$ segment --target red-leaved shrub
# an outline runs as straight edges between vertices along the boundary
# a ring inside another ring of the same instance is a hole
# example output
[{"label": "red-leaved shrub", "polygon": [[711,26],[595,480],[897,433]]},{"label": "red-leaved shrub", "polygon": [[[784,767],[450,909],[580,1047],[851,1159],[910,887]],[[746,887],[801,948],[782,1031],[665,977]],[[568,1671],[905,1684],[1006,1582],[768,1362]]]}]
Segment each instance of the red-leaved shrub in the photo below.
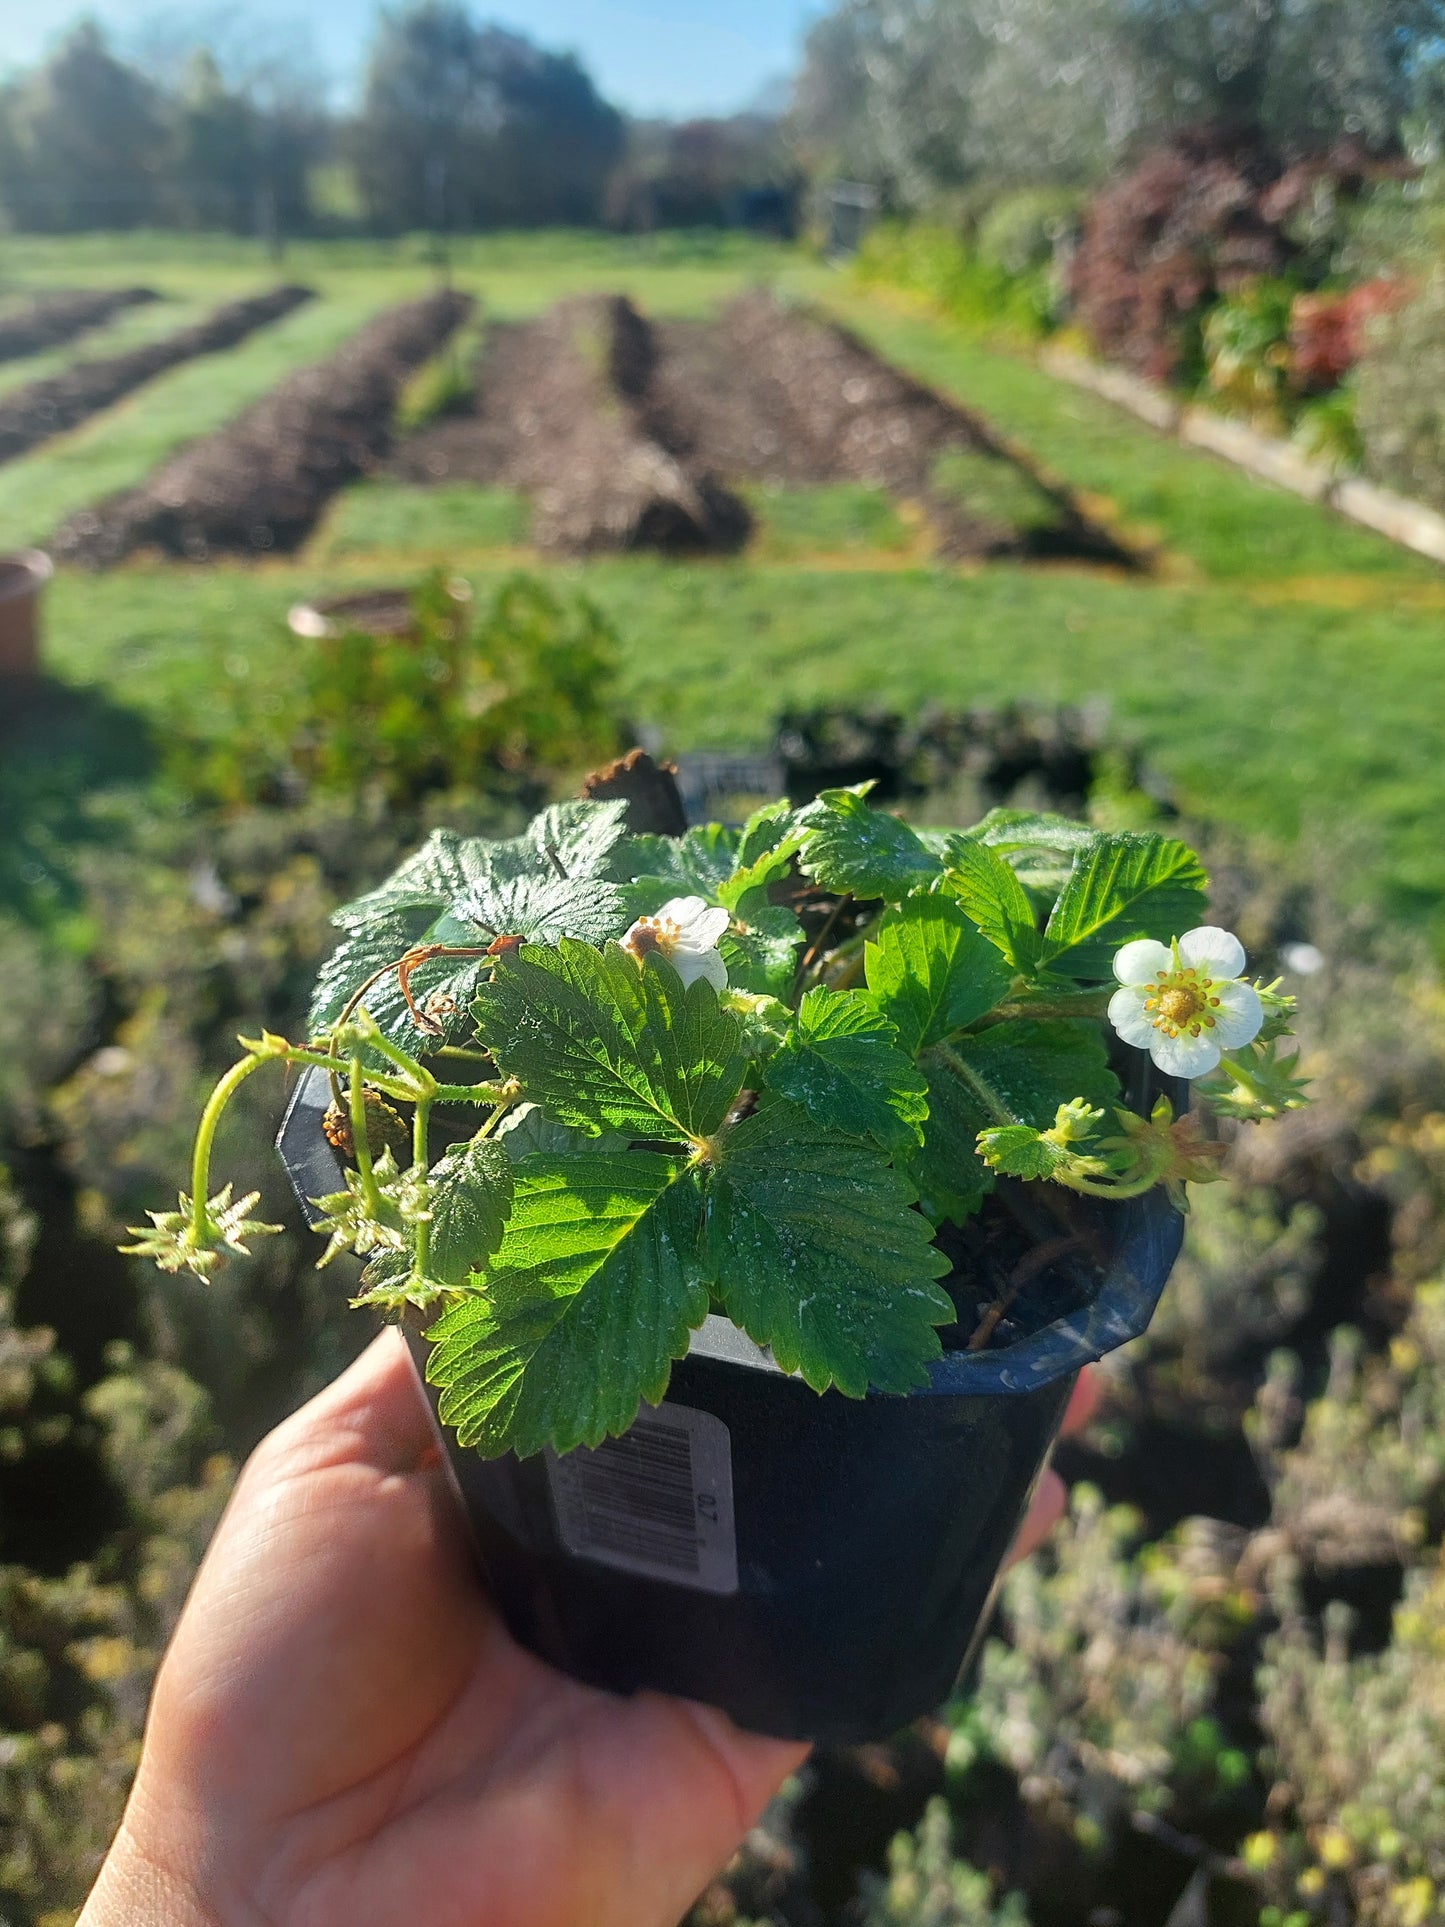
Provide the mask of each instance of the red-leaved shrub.
[{"label": "red-leaved shrub", "polygon": [[1302,392],[1316,394],[1330,391],[1352,369],[1367,347],[1368,326],[1374,320],[1399,308],[1410,297],[1410,285],[1398,277],[1378,277],[1340,293],[1299,294],[1292,305],[1289,329],[1291,368],[1294,385]]}]

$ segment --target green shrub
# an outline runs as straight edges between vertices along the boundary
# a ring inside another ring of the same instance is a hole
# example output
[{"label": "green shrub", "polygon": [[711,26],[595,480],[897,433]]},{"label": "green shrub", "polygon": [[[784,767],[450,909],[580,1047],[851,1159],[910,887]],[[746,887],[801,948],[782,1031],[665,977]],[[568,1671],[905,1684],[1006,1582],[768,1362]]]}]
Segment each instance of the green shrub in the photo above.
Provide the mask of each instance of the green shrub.
[{"label": "green shrub", "polygon": [[860,1927],[1028,1927],[1028,1914],[1023,1898],[1015,1892],[996,1902],[990,1876],[952,1855],[952,1824],[946,1801],[935,1797],[915,1831],[900,1833],[890,1845],[888,1879],[867,1878]]},{"label": "green shrub", "polygon": [[1106,1509],[1096,1490],[1075,1487],[1070,1515],[1041,1554],[1017,1567],[1004,1584],[1001,1638],[985,1646],[974,1703],[962,1713],[960,1765],[973,1761],[980,1738],[1018,1776],[1031,1803],[1075,1811],[1077,1823],[1102,1844],[1138,1809],[1187,1827],[1237,1795],[1251,1774],[1247,1758],[1229,1742],[1214,1716],[1217,1687],[1229,1653],[1250,1626],[1252,1604],[1233,1582],[1236,1548],[1213,1536],[1209,1521],[1197,1521],[1151,1547],[1140,1549],[1141,1520],[1127,1508]]},{"label": "green shrub", "polygon": [[1203,321],[1203,349],[1208,392],[1235,412],[1272,428],[1280,425],[1288,405],[1290,370],[1289,328],[1295,289],[1285,281],[1261,276],[1214,306]]},{"label": "green shrub", "polygon": [[1414,1576],[1394,1616],[1392,1640],[1383,1652],[1349,1655],[1349,1610],[1338,1606],[1328,1611],[1322,1643],[1304,1617],[1287,1606],[1283,1629],[1269,1642],[1259,1681],[1261,1722],[1267,1735],[1276,1779],[1270,1810],[1284,1821],[1249,1847],[1264,1879],[1284,1904],[1309,1903],[1312,1917],[1328,1920],[1348,1914],[1366,1927],[1422,1927],[1439,1920],[1445,1877],[1445,1566]]},{"label": "green shrub", "polygon": [[1078,191],[1063,187],[1033,187],[1006,194],[998,199],[980,221],[977,232],[977,247],[980,258],[1017,277],[1053,267],[1059,245],[1074,233],[1081,218],[1086,197]]},{"label": "green shrub", "polygon": [[1353,383],[1347,382],[1327,395],[1309,402],[1299,411],[1294,428],[1294,441],[1307,456],[1342,474],[1358,470],[1364,459],[1364,446],[1359,426],[1357,398]]},{"label": "green shrub", "polygon": [[1038,267],[1019,275],[988,259],[950,228],[928,223],[881,223],[870,232],[854,262],[854,275],[865,285],[891,286],[926,299],[950,319],[982,333],[1025,342],[1036,341],[1048,332],[1053,320],[1054,298],[1047,270]]},{"label": "green shrub", "polygon": [[1357,369],[1357,417],[1368,472],[1382,484],[1445,511],[1445,265],[1433,270],[1410,303],[1374,324],[1371,342]]},{"label": "green shrub", "polygon": [[173,760],[186,786],[225,800],[274,800],[301,792],[383,799],[395,809],[429,794],[462,788],[536,807],[563,779],[613,755],[622,742],[614,704],[615,640],[597,606],[580,593],[565,598],[524,573],[508,577],[480,613],[472,614],[468,585],[437,568],[414,593],[414,633],[394,636],[350,632],[297,644],[297,688],[283,694],[290,741],[276,741],[275,691],[238,694],[232,726],[200,749],[182,743]]}]

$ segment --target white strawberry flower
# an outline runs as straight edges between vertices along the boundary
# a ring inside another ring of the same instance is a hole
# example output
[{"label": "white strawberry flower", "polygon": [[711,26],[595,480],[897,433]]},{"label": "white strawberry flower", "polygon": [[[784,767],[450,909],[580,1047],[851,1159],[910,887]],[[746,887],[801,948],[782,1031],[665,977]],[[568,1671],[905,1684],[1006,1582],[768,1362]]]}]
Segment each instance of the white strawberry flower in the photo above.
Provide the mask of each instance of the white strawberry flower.
[{"label": "white strawberry flower", "polygon": [[1111,997],[1107,1016],[1123,1041],[1149,1051],[1154,1063],[1167,1074],[1193,1079],[1214,1071],[1225,1051],[1236,1050],[1256,1038],[1265,1017],[1258,991],[1241,977],[1247,960],[1244,949],[1235,935],[1215,926],[1202,926],[1185,933],[1170,946],[1147,938],[1126,943],[1114,957],[1113,970],[1122,987]]},{"label": "white strawberry flower", "polygon": [[637,918],[621,939],[622,946],[641,964],[648,954],[660,954],[675,968],[685,987],[702,977],[719,993],[727,987],[726,966],[717,946],[731,919],[727,909],[710,905],[698,895],[669,899],[654,915]]}]

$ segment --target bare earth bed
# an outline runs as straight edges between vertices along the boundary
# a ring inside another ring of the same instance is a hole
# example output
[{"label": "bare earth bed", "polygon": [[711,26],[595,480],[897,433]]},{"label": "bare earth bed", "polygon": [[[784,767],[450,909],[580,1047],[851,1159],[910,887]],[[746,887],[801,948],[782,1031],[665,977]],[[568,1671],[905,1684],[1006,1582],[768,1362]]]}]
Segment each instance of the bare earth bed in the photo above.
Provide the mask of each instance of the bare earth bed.
[{"label": "bare earth bed", "polygon": [[748,482],[791,486],[862,482],[923,506],[938,553],[950,560],[1009,555],[1077,557],[1118,564],[1130,560],[1069,495],[1033,474],[981,420],[891,367],[842,328],[757,292],[737,299],[714,320],[651,322],[624,297],[588,296],[563,302],[540,319],[495,327],[487,337],[473,410],[426,429],[400,447],[390,472],[417,483],[472,482],[520,488],[534,499],[534,537],[542,548],[571,554],[640,548],[727,550],[741,545],[750,519],[731,486]]},{"label": "bare earth bed", "polygon": [[258,329],[282,317],[313,297],[309,289],[284,284],[254,296],[221,304],[201,321],[121,354],[78,361],[62,373],[27,384],[0,400],[0,462],[12,460],[48,438],[71,429],[166,370],[198,356],[227,350]]},{"label": "bare earth bed", "polygon": [[105,290],[70,290],[34,296],[0,314],[0,360],[14,359],[55,347],[86,331],[101,325],[122,309],[158,299],[154,291],[143,286]]},{"label": "bare earth bed", "polygon": [[60,560],[91,567],[106,567],[143,548],[198,561],[225,554],[255,555],[293,550],[305,538],[332,493],[380,465],[389,450],[397,395],[408,374],[437,351],[471,307],[470,296],[441,289],[378,314],[335,354],[289,377],[232,423],[183,449],[143,483],[70,518],[49,545]]}]

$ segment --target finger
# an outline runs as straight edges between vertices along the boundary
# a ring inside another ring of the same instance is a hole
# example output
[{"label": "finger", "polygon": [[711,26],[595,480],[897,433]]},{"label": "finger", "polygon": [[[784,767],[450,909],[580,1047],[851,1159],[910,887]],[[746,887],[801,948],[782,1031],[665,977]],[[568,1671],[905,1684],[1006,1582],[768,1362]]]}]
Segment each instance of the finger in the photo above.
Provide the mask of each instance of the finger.
[{"label": "finger", "polygon": [[1067,1493],[1063,1480],[1051,1468],[1043,1473],[1026,1517],[1006,1563],[1011,1565],[1028,1556],[1049,1536],[1066,1511]]},{"label": "finger", "polygon": [[440,1453],[435,1424],[401,1330],[391,1326],[380,1334],[348,1369],[272,1432],[261,1451],[271,1470],[279,1459],[290,1469],[319,1470],[328,1465],[357,1462],[400,1475],[415,1472],[439,1461]]},{"label": "finger", "polygon": [[1102,1399],[1102,1386],[1100,1376],[1094,1367],[1086,1366],[1079,1374],[1070,1397],[1061,1426],[1061,1436],[1068,1436],[1078,1433],[1088,1426],[1096,1414]]}]

